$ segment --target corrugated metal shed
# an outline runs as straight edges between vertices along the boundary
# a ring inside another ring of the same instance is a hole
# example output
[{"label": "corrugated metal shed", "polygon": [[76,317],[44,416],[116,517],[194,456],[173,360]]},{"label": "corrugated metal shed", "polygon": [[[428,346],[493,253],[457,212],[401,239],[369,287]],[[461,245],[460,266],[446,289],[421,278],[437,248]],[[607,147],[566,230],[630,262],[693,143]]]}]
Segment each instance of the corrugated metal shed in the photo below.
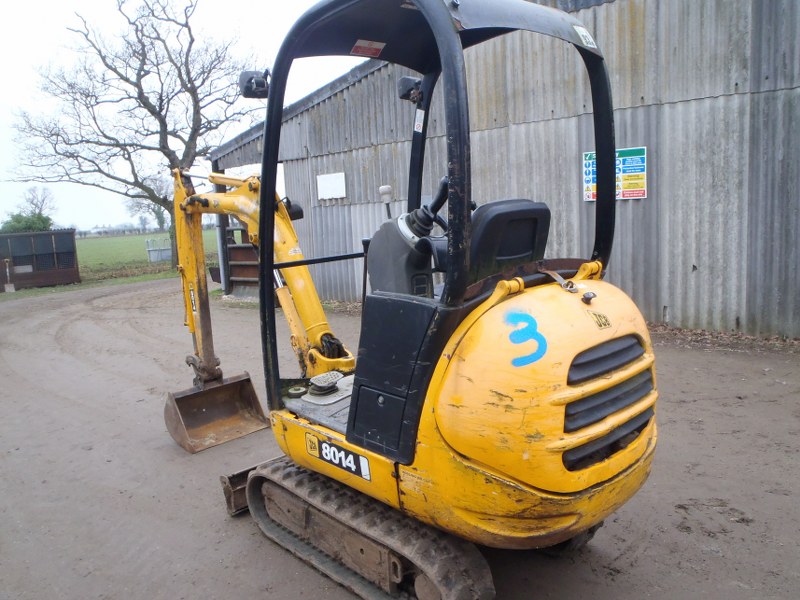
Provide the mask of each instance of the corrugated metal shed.
[{"label": "corrugated metal shed", "polygon": [[9,290],[42,287],[80,283],[80,278],[75,239],[75,229],[59,229],[46,231],[4,234],[0,234],[0,281],[3,285],[0,292]]},{"label": "corrugated metal shed", "polygon": [[[609,278],[633,296],[648,320],[686,327],[800,337],[800,284],[796,267],[800,262],[800,144],[796,133],[800,128],[800,4],[793,0],[671,0],[663,2],[640,0],[550,0],[547,4],[574,11],[601,44],[612,74],[618,147],[647,146],[648,198],[618,202],[618,227]],[[581,152],[592,150],[590,102],[576,52],[555,41],[517,32],[468,51],[471,110],[474,197],[479,203],[510,197],[525,197],[547,202],[554,214],[547,256],[588,256],[592,239],[594,207],[582,201]],[[292,107],[286,118],[281,149],[288,195],[303,204],[309,217],[298,225],[309,256],[357,250],[362,237],[370,236],[385,217],[385,208],[378,201],[378,186],[391,183],[397,200],[393,214],[398,215],[406,194],[406,172],[414,107],[395,99],[395,81],[403,72],[371,61]],[[317,267],[321,292],[325,297],[349,300],[359,297],[361,266],[336,264]],[[430,194],[445,167],[441,106],[435,108],[426,162],[426,193]],[[261,130],[257,127],[214,153],[222,166],[255,162]],[[347,185],[346,199],[317,201],[316,175],[344,171]]]}]

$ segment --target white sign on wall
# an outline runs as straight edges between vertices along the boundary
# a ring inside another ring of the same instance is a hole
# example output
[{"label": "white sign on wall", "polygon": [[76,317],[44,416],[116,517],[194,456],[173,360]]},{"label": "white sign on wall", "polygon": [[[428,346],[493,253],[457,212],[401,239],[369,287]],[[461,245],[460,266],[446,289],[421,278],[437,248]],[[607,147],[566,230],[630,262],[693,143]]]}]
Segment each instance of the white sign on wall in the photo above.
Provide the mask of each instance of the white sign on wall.
[{"label": "white sign on wall", "polygon": [[317,196],[320,201],[325,200],[346,198],[346,194],[345,173],[341,172],[339,173],[324,174],[317,176]]}]

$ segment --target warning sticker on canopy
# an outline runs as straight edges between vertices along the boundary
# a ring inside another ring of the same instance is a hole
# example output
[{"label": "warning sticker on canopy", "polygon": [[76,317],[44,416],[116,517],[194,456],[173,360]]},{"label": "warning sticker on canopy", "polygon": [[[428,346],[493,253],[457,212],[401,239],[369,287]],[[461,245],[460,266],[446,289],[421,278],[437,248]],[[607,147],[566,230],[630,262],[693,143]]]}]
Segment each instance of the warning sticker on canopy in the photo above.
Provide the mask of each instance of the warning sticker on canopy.
[{"label": "warning sticker on canopy", "polygon": [[591,48],[598,48],[592,36],[586,28],[582,26],[574,25],[573,24],[573,28],[579,36],[584,46]]},{"label": "warning sticker on canopy", "polygon": [[381,54],[386,44],[381,42],[358,39],[356,42],[350,53],[351,55],[362,56],[372,58],[378,58]]}]

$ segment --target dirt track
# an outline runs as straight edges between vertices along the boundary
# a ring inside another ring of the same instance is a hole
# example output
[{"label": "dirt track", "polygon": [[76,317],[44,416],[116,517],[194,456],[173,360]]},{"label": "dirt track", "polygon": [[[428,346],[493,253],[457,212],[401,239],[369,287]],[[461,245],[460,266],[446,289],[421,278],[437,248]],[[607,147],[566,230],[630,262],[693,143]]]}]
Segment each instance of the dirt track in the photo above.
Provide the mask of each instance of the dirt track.
[{"label": "dirt track", "polygon": [[[224,509],[218,477],[279,454],[269,430],[190,456],[174,444],[162,425],[164,392],[189,387],[192,373],[182,362],[192,343],[183,325],[177,279],[149,283],[89,289],[0,302],[0,599],[76,598],[282,598],[347,599],[353,596],[264,539],[247,517],[230,519]],[[800,598],[800,466],[800,355],[797,344],[766,344],[682,336],[666,332],[656,334],[660,440],[653,472],[644,489],[603,526],[590,546],[571,559],[552,559],[539,554],[487,550],[500,599],[559,598]],[[217,302],[213,308],[216,347],[227,376],[248,370],[262,399],[263,389],[257,311]],[[357,318],[337,313],[330,318],[335,329],[351,347],[357,346]]]}]

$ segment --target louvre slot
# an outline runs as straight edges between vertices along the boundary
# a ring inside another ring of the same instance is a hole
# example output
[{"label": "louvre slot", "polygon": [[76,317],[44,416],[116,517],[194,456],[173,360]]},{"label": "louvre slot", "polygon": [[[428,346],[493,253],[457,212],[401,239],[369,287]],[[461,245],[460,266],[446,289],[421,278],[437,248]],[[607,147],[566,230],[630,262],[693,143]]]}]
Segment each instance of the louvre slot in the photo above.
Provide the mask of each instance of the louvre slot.
[{"label": "louvre slot", "polygon": [[575,357],[568,373],[568,385],[575,385],[604,375],[627,365],[644,354],[644,349],[636,336],[630,335],[609,341],[581,353]]},{"label": "louvre slot", "polygon": [[565,468],[570,471],[574,471],[587,468],[608,458],[615,453],[625,448],[637,438],[648,424],[654,415],[654,411],[651,407],[608,434],[593,441],[568,451],[563,454],[562,458]]},{"label": "louvre slot", "polygon": [[611,388],[587,397],[567,405],[564,432],[572,432],[598,422],[610,415],[634,404],[649,394],[653,389],[653,380],[650,370],[641,373]]}]

